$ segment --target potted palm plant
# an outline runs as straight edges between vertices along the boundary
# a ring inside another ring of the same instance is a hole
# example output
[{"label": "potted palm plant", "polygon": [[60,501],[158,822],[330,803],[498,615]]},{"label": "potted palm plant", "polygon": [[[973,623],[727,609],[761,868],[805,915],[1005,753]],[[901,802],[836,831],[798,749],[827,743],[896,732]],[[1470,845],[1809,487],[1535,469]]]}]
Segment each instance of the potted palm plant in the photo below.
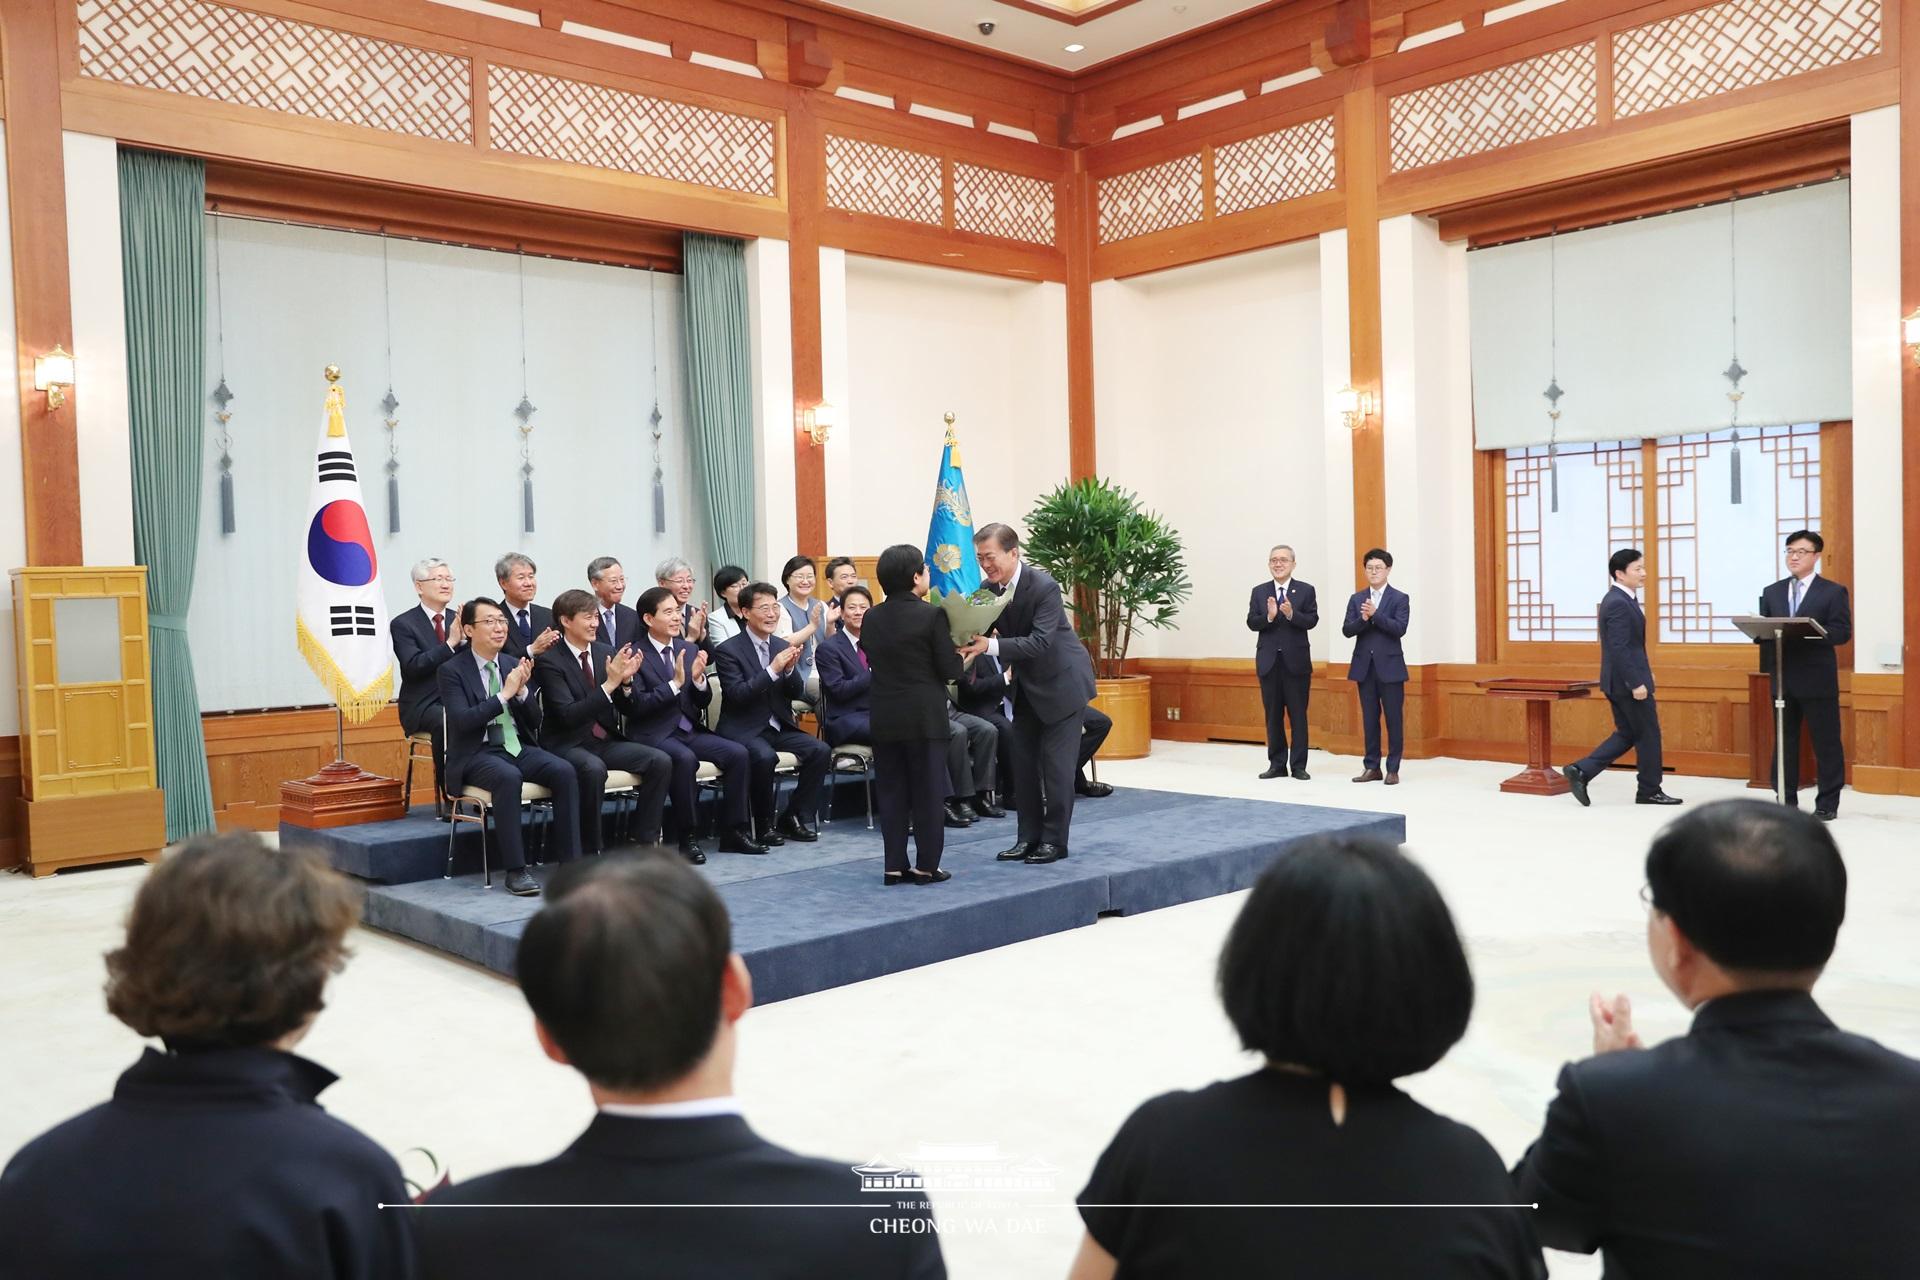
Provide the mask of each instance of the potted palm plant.
[{"label": "potted palm plant", "polygon": [[1135,758],[1149,754],[1151,733],[1150,676],[1124,674],[1124,663],[1136,630],[1168,628],[1192,590],[1180,535],[1159,515],[1145,508],[1136,494],[1103,479],[1087,478],[1061,485],[1041,499],[1027,517],[1026,557],[1059,581],[1066,590],[1077,633],[1093,657],[1099,692],[1096,702],[1115,722],[1102,755],[1112,758]]}]

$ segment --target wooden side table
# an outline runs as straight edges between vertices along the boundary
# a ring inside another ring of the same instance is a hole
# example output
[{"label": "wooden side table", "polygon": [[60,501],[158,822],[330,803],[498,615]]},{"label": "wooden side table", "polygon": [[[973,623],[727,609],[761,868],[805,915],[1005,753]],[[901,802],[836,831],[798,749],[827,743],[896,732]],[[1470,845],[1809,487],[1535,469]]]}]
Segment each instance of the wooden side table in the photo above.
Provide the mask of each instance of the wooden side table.
[{"label": "wooden side table", "polygon": [[1504,677],[1476,682],[1491,698],[1520,700],[1526,702],[1527,748],[1527,769],[1500,783],[1500,791],[1530,795],[1553,796],[1568,792],[1571,788],[1564,776],[1552,767],[1552,742],[1551,709],[1554,702],[1586,697],[1599,682],[1592,680],[1563,680],[1521,677]]}]

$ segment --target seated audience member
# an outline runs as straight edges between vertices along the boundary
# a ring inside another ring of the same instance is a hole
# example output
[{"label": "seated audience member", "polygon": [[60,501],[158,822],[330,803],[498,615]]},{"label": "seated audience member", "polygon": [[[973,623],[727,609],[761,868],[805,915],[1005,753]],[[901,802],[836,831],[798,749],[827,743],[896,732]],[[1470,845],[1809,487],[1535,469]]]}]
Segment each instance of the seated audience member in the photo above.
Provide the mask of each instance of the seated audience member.
[{"label": "seated audience member", "polygon": [[[455,579],[445,561],[430,557],[416,562],[410,576],[421,604],[390,619],[390,636],[401,678],[397,709],[403,731],[409,735],[425,732],[431,736],[436,796],[444,789],[445,775],[443,721],[437,683],[438,668],[456,653],[461,643],[457,612],[450,604]],[[436,810],[444,814],[444,800],[436,802]]]},{"label": "seated audience member", "polygon": [[706,648],[710,607],[707,603],[695,604],[691,601],[695,580],[691,567],[687,561],[678,557],[672,557],[656,565],[656,585],[667,588],[681,607],[684,633],[689,642]]},{"label": "seated audience member", "polygon": [[614,652],[629,645],[637,645],[643,630],[636,611],[622,602],[627,585],[623,567],[617,559],[604,556],[591,561],[587,570],[589,588],[596,597],[596,611],[599,621],[597,640]]},{"label": "seated audience member", "polygon": [[[411,1235],[406,1215],[377,1206],[407,1203],[408,1193],[395,1160],[367,1137],[325,1112],[315,1100],[337,1077],[292,1051],[323,1008],[325,983],[345,962],[344,938],[359,916],[359,891],[310,850],[271,850],[252,832],[195,837],[146,873],[127,920],[125,943],[107,955],[107,1009],[140,1036],[161,1040],[119,1077],[113,1097],[21,1147],[0,1175],[0,1276],[37,1280],[202,1280],[215,1276],[372,1280],[413,1275]],[[32,1065],[15,1059],[16,1075]]]},{"label": "seated audience member", "polygon": [[1920,1262],[1920,1141],[1920,1063],[1836,1027],[1811,997],[1844,917],[1847,877],[1838,849],[1824,824],[1787,806],[1741,798],[1709,804],[1670,824],[1655,839],[1646,858],[1647,941],[1652,966],[1664,985],[1695,1015],[1688,1034],[1643,1049],[1625,996],[1590,998],[1596,1057],[1564,1067],[1540,1137],[1515,1169],[1520,1201],[1538,1201],[1535,1229],[1548,1247],[1604,1255],[1606,1275],[1679,1280],[1740,1280],[1772,1276],[1885,1277],[1912,1275]]},{"label": "seated audience member", "polygon": [[470,651],[464,658],[443,664],[437,679],[447,718],[448,794],[458,796],[466,785],[482,788],[492,796],[494,843],[509,892],[526,897],[539,894],[539,885],[526,868],[521,828],[522,782],[531,781],[552,791],[551,851],[559,861],[579,855],[578,779],[571,764],[537,746],[540,716],[537,701],[530,696],[534,659],[524,656],[516,663],[503,655],[509,621],[497,602],[478,597],[463,606],[461,620]]},{"label": "seated audience member", "polygon": [[[598,1113],[572,1146],[545,1163],[502,1170],[434,1192],[429,1205],[512,1205],[512,1209],[413,1211],[422,1274],[430,1280],[517,1280],[541,1276],[753,1277],[757,1280],[938,1280],[946,1274],[930,1215],[917,1206],[925,1193],[864,1193],[851,1162],[807,1158],[775,1146],[751,1130],[733,1093],[739,1022],[752,1004],[750,973],[732,948],[727,910],[704,878],[672,859],[639,852],[564,868],[520,941],[515,969],[543,1052],[582,1075]],[[549,1206],[607,1205],[603,1210],[545,1209]]]},{"label": "seated audience member", "polygon": [[638,609],[646,631],[626,705],[628,737],[666,753],[672,761],[670,797],[679,850],[693,864],[705,863],[705,853],[697,841],[697,773],[701,761],[711,762],[721,774],[724,817],[719,847],[724,853],[765,854],[769,847],[755,838],[750,825],[749,792],[751,784],[748,752],[742,745],[703,729],[699,719],[712,698],[706,653],[683,638],[681,607],[669,589],[655,586],[639,596]]},{"label": "seated audience member", "polygon": [[1089,798],[1103,798],[1112,795],[1113,787],[1105,783],[1089,780],[1086,769],[1112,730],[1113,722],[1104,712],[1089,704],[1083,713],[1081,741],[1077,761],[1077,772],[1074,785],[1077,796]]},{"label": "seated audience member", "polygon": [[1006,812],[996,801],[999,740],[997,728],[991,722],[963,711],[948,698],[949,739],[946,753],[949,795],[944,807],[946,825],[958,827],[970,826],[977,818],[1003,818]]},{"label": "seated audience member", "polygon": [[718,604],[708,617],[708,633],[706,642],[701,646],[710,652],[714,646],[744,631],[745,625],[737,607],[737,598],[740,591],[748,582],[748,576],[742,567],[727,565],[716,571],[712,581],[714,597]]},{"label": "seated audience member", "polygon": [[[739,593],[749,630],[717,647],[714,655],[724,693],[717,732],[747,747],[752,771],[752,802],[757,832],[762,843],[783,844],[787,838],[809,843],[819,838],[806,817],[817,812],[820,788],[830,765],[831,750],[826,743],[798,729],[791,704],[801,696],[802,680],[797,668],[801,650],[773,633],[783,609],[776,590],[768,583],[751,583]],[[797,783],[777,824],[774,819],[776,755],[782,751],[792,753],[798,760]]]},{"label": "seated audience member", "polygon": [[825,569],[825,578],[832,599],[838,602],[843,602],[846,591],[853,586],[860,584],[858,570],[853,560],[848,557],[836,557],[828,560]]},{"label": "seated audience member", "polygon": [[866,614],[872,605],[871,593],[864,587],[851,584],[841,597],[841,627],[821,644],[816,658],[822,694],[820,712],[822,731],[828,743],[836,747],[848,744],[871,746],[869,689],[872,681],[869,659],[860,642]]},{"label": "seated audience member", "polygon": [[623,738],[620,733],[620,710],[629,702],[626,687],[639,661],[637,649],[630,646],[614,651],[596,641],[598,622],[593,595],[573,588],[557,596],[551,609],[563,639],[535,660],[534,679],[541,696],[541,746],[565,759],[577,773],[582,851],[593,855],[602,852],[605,793],[610,769],[628,771],[637,777],[637,839],[650,845],[661,839],[663,810],[673,765],[667,754],[655,747]]},{"label": "seated audience member", "polygon": [[507,614],[508,630],[504,648],[510,658],[537,657],[559,640],[559,635],[549,611],[534,601],[537,590],[537,569],[533,561],[523,554],[515,552],[502,556],[495,564],[496,578],[502,592],[499,607]]},{"label": "seated audience member", "polygon": [[779,600],[780,612],[777,616],[775,634],[800,650],[797,669],[803,683],[810,681],[815,673],[815,656],[819,641],[829,634],[838,621],[839,609],[837,603],[824,603],[813,598],[816,581],[816,569],[812,559],[796,554],[783,567],[780,581],[787,594]]},{"label": "seated audience member", "polygon": [[[1010,709],[1011,672],[1003,670],[992,654],[981,654],[968,666],[956,688],[956,703],[962,711],[990,723],[996,731],[998,787],[993,799],[1003,808],[1011,799],[1009,762],[1012,736]],[[1091,798],[1103,798],[1113,793],[1112,785],[1088,780],[1086,769],[1112,728],[1112,720],[1090,703],[1083,713],[1082,734],[1077,757],[1076,795]]]},{"label": "seated audience member", "polygon": [[[1279,1274],[1359,1280],[1545,1277],[1544,1263],[1500,1158],[1479,1133],[1420,1105],[1391,1082],[1430,1069],[1465,1032],[1473,1004],[1473,981],[1450,912],[1427,874],[1387,842],[1362,838],[1315,835],[1292,846],[1262,874],[1228,935],[1218,966],[1219,997],[1243,1045],[1264,1060],[1251,1075],[1149,1100],[1124,1121],[1079,1197],[1087,1232],[1070,1273],[1072,1280],[1127,1276],[1229,1277]],[[1218,1205],[1277,1206],[1220,1210]]]}]

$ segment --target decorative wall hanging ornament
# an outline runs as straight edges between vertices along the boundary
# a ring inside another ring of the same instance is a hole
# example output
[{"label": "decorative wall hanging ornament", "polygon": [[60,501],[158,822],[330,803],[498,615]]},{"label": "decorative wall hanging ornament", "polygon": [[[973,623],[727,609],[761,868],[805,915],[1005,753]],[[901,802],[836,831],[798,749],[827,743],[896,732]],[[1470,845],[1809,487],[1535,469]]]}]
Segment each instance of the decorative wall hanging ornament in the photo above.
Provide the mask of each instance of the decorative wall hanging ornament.
[{"label": "decorative wall hanging ornament", "polygon": [[1743,499],[1738,411],[1743,394],[1740,382],[1749,372],[1741,366],[1737,353],[1737,259],[1736,214],[1738,195],[1737,190],[1729,204],[1730,290],[1730,328],[1731,344],[1734,354],[1728,367],[1722,374],[1731,383],[1727,396],[1731,405],[1730,420],[1732,435],[1730,502],[1741,506]]},{"label": "decorative wall hanging ornament", "polygon": [[389,384],[386,394],[380,403],[388,438],[389,456],[385,466],[387,477],[388,531],[390,535],[401,532],[398,474],[400,467],[397,442],[397,410],[399,403],[392,384],[392,335],[390,274],[388,260],[388,238],[383,226],[381,233],[387,376]]},{"label": "decorative wall hanging ornament", "polygon": [[216,211],[212,216],[216,277],[215,292],[217,362],[221,371],[210,398],[214,405],[215,444],[219,451],[216,463],[219,473],[219,500],[221,532],[229,535],[236,531],[235,502],[232,469],[230,422],[232,415],[228,407],[235,396],[230,390],[224,372],[224,306],[221,252],[221,217]]},{"label": "decorative wall hanging ornament", "polygon": [[1561,414],[1557,404],[1565,393],[1557,382],[1557,227],[1550,230],[1550,382],[1543,394],[1549,405],[1550,432],[1548,447],[1548,464],[1550,511],[1557,514],[1559,508],[1557,464],[1557,427]]},{"label": "decorative wall hanging ornament", "polygon": [[535,533],[534,500],[530,440],[533,428],[531,420],[537,410],[530,400],[527,388],[527,345],[524,266],[524,246],[518,249],[520,332],[523,381],[523,397],[513,411],[520,435],[520,446],[523,510],[523,534]]},{"label": "decorative wall hanging ornament", "polygon": [[657,336],[657,316],[655,304],[655,270],[650,266],[648,270],[649,329],[649,343],[652,366],[651,378],[653,402],[650,418],[653,460],[653,498],[654,532],[661,535],[666,532],[666,506],[662,444],[663,438],[662,427],[663,415],[660,409]]}]

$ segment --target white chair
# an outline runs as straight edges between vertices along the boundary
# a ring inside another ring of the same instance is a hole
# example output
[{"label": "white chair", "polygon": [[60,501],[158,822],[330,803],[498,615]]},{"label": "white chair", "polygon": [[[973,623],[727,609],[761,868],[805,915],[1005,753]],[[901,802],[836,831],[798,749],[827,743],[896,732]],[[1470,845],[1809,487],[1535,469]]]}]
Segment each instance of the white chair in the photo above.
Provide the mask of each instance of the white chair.
[{"label": "white chair", "polygon": [[[488,790],[475,786],[466,786],[459,796],[448,796],[451,808],[447,857],[443,878],[451,879],[457,833],[462,823],[477,826],[480,833],[484,888],[491,888],[490,867],[487,856],[487,820],[494,807],[493,795]],[[522,781],[521,810],[523,814],[530,809],[543,813],[550,824],[552,813],[552,792],[537,783]],[[530,857],[531,862],[538,863],[539,857]],[[443,734],[445,713],[443,708]]]},{"label": "white chair", "polygon": [[[431,768],[433,761],[431,733],[422,731],[407,736],[406,743],[405,771],[403,785],[403,797],[408,807],[411,807],[413,789],[412,782],[416,762],[423,762]],[[436,809],[443,804],[441,787],[443,780],[435,775]]]},{"label": "white chair", "polygon": [[605,796],[617,798],[615,813],[615,835],[623,843],[631,834],[632,817],[638,810],[638,789],[641,780],[639,776],[624,770],[609,769],[605,787]]},{"label": "white chair", "polygon": [[847,744],[833,748],[826,823],[831,824],[837,799],[837,783],[842,772],[861,776],[865,792],[867,815],[867,827],[870,831],[874,826],[874,811],[872,795],[873,753],[871,747],[858,744]]}]

